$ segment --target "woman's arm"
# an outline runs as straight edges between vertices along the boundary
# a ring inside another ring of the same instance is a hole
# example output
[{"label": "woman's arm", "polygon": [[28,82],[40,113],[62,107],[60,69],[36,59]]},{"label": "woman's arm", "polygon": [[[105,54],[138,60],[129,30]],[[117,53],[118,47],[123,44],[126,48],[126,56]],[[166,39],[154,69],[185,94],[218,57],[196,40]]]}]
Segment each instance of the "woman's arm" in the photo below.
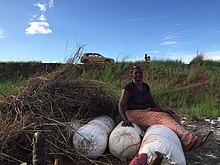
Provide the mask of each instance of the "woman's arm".
[{"label": "woman's arm", "polygon": [[130,96],[130,94],[127,90],[123,89],[121,95],[120,99],[119,100],[119,106],[118,104],[119,108],[119,112],[121,116],[123,121],[123,125],[126,126],[132,125],[131,124],[128,120],[126,114],[126,109],[128,100]]}]

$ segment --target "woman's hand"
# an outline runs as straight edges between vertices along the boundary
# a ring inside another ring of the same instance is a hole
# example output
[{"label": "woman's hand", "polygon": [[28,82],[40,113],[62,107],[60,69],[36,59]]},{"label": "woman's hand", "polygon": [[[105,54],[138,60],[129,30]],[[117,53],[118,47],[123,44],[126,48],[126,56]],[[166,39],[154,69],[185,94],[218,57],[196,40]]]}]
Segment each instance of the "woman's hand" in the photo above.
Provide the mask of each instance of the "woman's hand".
[{"label": "woman's hand", "polygon": [[181,121],[180,116],[179,116],[171,109],[164,109],[166,110],[162,109],[161,108],[161,112],[164,112],[168,114],[180,125],[181,125]]},{"label": "woman's hand", "polygon": [[166,109],[166,112],[172,116],[172,115],[176,113],[170,109]]},{"label": "woman's hand", "polygon": [[170,109],[164,109],[160,108],[161,113],[162,112],[167,113],[171,116],[176,113],[174,112]]}]

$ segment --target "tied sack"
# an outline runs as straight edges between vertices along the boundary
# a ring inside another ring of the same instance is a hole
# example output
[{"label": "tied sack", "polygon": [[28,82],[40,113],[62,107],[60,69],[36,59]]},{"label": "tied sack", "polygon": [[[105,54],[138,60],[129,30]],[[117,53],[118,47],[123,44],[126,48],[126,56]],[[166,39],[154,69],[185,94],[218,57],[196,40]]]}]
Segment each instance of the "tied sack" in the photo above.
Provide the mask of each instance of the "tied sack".
[{"label": "tied sack", "polygon": [[147,129],[141,144],[138,154],[144,153],[147,154],[148,158],[148,164],[151,159],[155,151],[157,151],[165,155],[165,157],[162,162],[163,165],[163,161],[167,161],[170,163],[168,164],[182,165],[186,165],[186,161],[185,157],[180,140],[179,139],[175,132],[173,131],[169,128],[163,125],[152,125]]},{"label": "tied sack", "polygon": [[115,126],[115,124],[112,118],[108,116],[104,115],[96,118],[92,120],[78,129],[76,133],[74,133],[73,138],[73,145],[76,150],[81,153],[88,157],[92,158],[96,158],[98,157],[105,152],[108,142],[108,138],[111,132]]},{"label": "tied sack", "polygon": [[137,125],[133,123],[132,123],[134,127],[123,127],[122,124],[123,122],[121,121],[114,129],[111,133],[109,139],[109,149],[112,155],[119,159],[124,160],[129,159],[133,159],[134,157],[138,152],[141,142],[141,137],[142,132],[141,128]]}]

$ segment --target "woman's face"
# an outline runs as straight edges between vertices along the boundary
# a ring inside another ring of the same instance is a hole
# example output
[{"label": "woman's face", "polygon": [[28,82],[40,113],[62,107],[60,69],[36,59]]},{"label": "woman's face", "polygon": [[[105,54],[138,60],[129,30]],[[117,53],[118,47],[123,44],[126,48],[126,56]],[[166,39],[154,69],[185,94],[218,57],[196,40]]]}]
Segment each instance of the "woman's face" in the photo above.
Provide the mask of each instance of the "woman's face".
[{"label": "woman's face", "polygon": [[132,73],[132,77],[133,81],[137,82],[141,82],[143,79],[143,73],[142,69],[138,68],[137,68],[135,69],[134,69]]}]

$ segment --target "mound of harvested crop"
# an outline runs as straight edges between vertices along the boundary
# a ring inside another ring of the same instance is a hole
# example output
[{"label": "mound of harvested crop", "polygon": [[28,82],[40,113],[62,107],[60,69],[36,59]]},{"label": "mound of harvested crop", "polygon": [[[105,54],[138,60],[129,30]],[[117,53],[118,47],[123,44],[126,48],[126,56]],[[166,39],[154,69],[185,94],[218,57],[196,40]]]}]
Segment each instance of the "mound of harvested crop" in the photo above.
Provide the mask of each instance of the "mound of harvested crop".
[{"label": "mound of harvested crop", "polygon": [[74,79],[76,73],[77,67],[73,65],[63,65],[54,72],[33,78],[26,83],[21,90],[16,93],[12,94],[6,98],[0,107],[0,153],[0,164],[14,164],[23,161],[30,163],[32,158],[32,138],[34,133],[39,130],[44,132],[46,141],[46,153],[56,153],[61,152],[70,155],[76,159],[81,159],[82,155],[77,154],[63,132],[63,127],[65,123],[74,120],[87,120],[102,115],[108,115],[114,118],[114,116],[118,114],[117,107],[117,97],[108,85],[101,82],[82,79]]}]

